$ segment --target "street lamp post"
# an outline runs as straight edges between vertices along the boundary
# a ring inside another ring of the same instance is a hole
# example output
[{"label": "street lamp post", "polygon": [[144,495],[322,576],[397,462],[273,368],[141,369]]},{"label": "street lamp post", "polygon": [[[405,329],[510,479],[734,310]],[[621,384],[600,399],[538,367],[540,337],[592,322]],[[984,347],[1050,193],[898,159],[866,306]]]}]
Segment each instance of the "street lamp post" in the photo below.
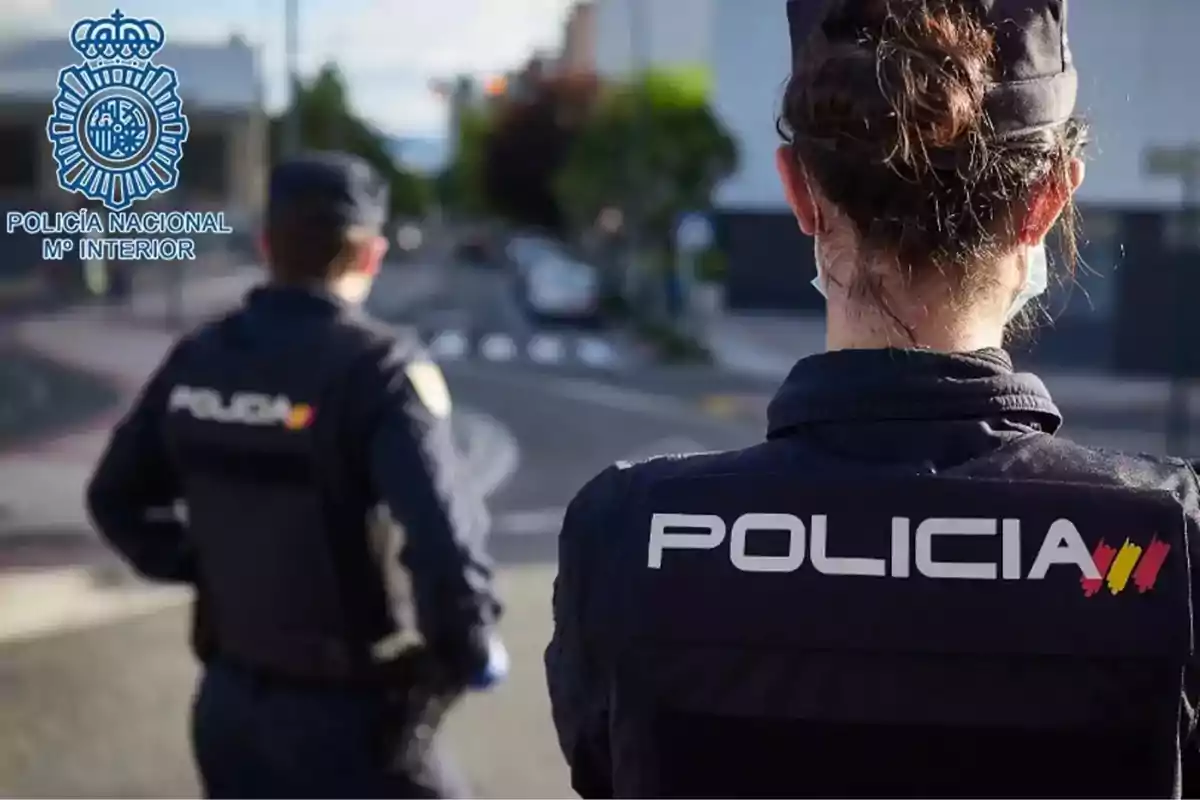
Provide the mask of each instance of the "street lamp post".
[{"label": "street lamp post", "polygon": [[298,0],[284,0],[285,55],[289,95],[289,106],[285,115],[283,137],[284,141],[283,146],[285,156],[294,157],[301,149],[301,139],[299,109],[298,34]]},{"label": "street lamp post", "polygon": [[[644,79],[649,59],[645,11],[646,0],[626,0],[629,14],[629,29],[631,66],[634,90],[635,114],[628,144],[626,202],[624,220],[629,256],[628,267],[632,273],[634,287],[640,288],[647,277],[642,271],[644,212],[640,188],[645,185],[643,172],[646,168],[645,147],[646,149],[648,118],[647,99],[637,82]],[[655,292],[651,296],[656,298],[659,292]]]}]

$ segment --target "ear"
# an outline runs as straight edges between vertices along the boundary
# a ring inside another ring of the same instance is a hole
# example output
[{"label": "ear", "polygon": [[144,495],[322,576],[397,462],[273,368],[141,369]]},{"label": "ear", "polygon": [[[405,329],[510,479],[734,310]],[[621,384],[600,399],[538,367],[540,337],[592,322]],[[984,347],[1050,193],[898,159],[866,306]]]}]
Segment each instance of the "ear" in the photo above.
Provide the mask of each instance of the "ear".
[{"label": "ear", "polygon": [[777,148],[775,162],[788,205],[791,208],[801,230],[806,236],[814,236],[818,231],[818,211],[815,198],[807,175],[795,157],[790,147],[784,145]]},{"label": "ear", "polygon": [[1021,244],[1033,245],[1043,241],[1060,216],[1064,208],[1083,181],[1086,173],[1084,162],[1077,158],[1072,160],[1068,168],[1067,185],[1048,180],[1034,190],[1020,233],[1019,239]]},{"label": "ear", "polygon": [[389,240],[383,236],[375,236],[368,241],[367,245],[361,248],[353,268],[355,272],[370,276],[377,275],[380,270],[382,261],[389,247]]}]

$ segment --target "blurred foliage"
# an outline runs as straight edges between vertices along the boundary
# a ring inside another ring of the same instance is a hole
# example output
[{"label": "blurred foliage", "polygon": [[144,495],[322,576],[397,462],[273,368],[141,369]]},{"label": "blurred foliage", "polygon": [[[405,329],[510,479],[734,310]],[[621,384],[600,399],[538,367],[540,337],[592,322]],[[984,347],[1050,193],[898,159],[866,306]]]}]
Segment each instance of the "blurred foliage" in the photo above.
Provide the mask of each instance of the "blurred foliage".
[{"label": "blurred foliage", "polygon": [[635,322],[635,329],[641,339],[653,348],[659,360],[666,363],[709,363],[712,357],[710,351],[699,341],[683,332],[677,327],[667,322],[647,319],[641,319]]},{"label": "blurred foliage", "polygon": [[718,248],[712,247],[699,254],[696,259],[695,268],[695,277],[699,282],[723,283],[727,274],[727,259],[725,253]]},{"label": "blurred foliage", "polygon": [[737,145],[709,107],[706,72],[687,70],[680,72],[649,72],[630,82],[607,87],[595,105],[555,183],[555,194],[573,226],[590,225],[605,208],[618,205],[640,211],[645,232],[660,241],[668,240],[675,220],[683,212],[710,209],[715,186],[737,168]]},{"label": "blurred foliage", "polygon": [[[432,187],[422,178],[400,167],[393,156],[385,136],[353,112],[349,104],[344,80],[336,65],[326,64],[312,80],[298,84],[294,95],[299,114],[300,142],[303,150],[339,150],[354,153],[370,163],[391,185],[391,216],[418,216],[424,213],[432,198]],[[281,114],[271,119],[270,132],[272,163],[276,163],[285,155],[285,116]]]},{"label": "blurred foliage", "polygon": [[651,72],[627,83],[606,85],[592,75],[559,75],[547,70],[535,59],[524,72],[506,83],[503,95],[472,98],[460,107],[455,160],[439,181],[439,194],[449,208],[493,214],[519,226],[546,229],[564,236],[591,228],[604,209],[615,207],[637,208],[650,235],[667,242],[675,217],[684,211],[709,209],[714,187],[737,167],[736,145],[708,106],[710,75],[703,67]]},{"label": "blurred foliage", "polygon": [[442,206],[464,215],[471,217],[487,213],[488,203],[484,191],[484,147],[491,130],[491,117],[486,109],[473,106],[467,106],[460,109],[456,129],[450,133],[455,138],[451,148],[455,157],[436,179],[436,194]]},{"label": "blurred foliage", "polygon": [[546,229],[563,233],[565,220],[554,190],[554,182],[567,160],[574,144],[588,119],[598,93],[598,82],[591,77],[545,75],[539,70],[532,70],[511,82],[505,95],[493,101],[492,127],[482,143],[482,186],[488,207],[493,213],[517,225]]}]

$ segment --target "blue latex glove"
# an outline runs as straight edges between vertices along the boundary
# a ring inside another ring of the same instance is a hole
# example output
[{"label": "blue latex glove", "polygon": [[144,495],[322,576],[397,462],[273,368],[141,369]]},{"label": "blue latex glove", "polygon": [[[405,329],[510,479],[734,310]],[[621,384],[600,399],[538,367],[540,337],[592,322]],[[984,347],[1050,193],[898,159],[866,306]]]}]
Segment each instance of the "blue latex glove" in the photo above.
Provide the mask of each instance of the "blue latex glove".
[{"label": "blue latex glove", "polygon": [[488,651],[488,663],[485,669],[471,680],[467,688],[473,691],[488,691],[504,681],[508,674],[510,661],[508,652],[498,634],[492,633],[489,638]]}]

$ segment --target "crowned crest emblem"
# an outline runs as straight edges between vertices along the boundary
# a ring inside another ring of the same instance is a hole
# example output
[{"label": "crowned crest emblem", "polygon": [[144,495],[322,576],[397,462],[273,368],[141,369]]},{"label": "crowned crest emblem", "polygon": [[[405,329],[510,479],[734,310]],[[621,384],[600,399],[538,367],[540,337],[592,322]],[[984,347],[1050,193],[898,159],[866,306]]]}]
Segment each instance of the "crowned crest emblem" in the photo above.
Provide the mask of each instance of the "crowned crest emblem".
[{"label": "crowned crest emblem", "polygon": [[103,203],[110,210],[121,211],[156,194],[177,187],[182,148],[188,137],[188,122],[184,115],[175,70],[151,61],[166,41],[162,28],[154,19],[132,19],[117,10],[108,18],[79,20],[70,31],[70,44],[83,57],[83,63],[66,67],[59,72],[58,91],[47,127],[60,188]]}]

